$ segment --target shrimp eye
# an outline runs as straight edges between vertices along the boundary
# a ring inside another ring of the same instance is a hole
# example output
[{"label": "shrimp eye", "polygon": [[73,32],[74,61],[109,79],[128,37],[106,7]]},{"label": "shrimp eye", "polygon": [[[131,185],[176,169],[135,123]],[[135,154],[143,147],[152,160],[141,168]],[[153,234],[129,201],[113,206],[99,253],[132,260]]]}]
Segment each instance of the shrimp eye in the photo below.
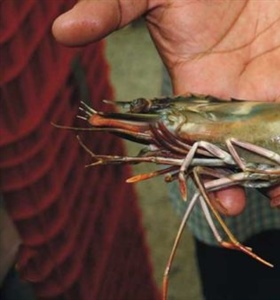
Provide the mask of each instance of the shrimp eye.
[{"label": "shrimp eye", "polygon": [[130,112],[133,113],[144,113],[149,111],[150,105],[150,101],[144,98],[138,98],[134,100],[133,100],[130,105]]}]

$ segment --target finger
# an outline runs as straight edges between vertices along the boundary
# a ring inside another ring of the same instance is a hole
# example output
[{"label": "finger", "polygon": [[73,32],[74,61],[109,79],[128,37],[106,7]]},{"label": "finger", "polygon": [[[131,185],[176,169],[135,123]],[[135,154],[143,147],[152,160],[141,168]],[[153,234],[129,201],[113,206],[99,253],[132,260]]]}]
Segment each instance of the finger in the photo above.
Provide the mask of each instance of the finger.
[{"label": "finger", "polygon": [[268,194],[271,200],[271,202],[270,203],[272,207],[275,207],[280,208],[280,186],[276,186],[278,187],[275,187],[269,190]]},{"label": "finger", "polygon": [[245,193],[243,188],[239,187],[235,187],[233,188],[229,188],[216,192],[215,193],[215,199],[213,202],[213,204],[218,211],[224,215],[233,216],[240,214],[244,209],[246,204],[246,198]]},{"label": "finger", "polygon": [[129,0],[131,1],[123,0],[81,0],[69,11],[61,15],[54,21],[52,30],[55,37],[58,41],[68,46],[78,46],[87,44],[101,39],[113,31],[122,27],[141,16],[149,9],[148,5],[150,1],[146,0]]}]

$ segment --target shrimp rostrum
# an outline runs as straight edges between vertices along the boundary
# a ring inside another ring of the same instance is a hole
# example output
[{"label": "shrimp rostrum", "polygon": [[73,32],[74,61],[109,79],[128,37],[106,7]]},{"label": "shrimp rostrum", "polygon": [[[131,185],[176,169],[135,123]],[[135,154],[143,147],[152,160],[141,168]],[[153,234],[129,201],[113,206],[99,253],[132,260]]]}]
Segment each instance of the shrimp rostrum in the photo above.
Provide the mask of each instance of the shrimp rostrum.
[{"label": "shrimp rostrum", "polygon": [[[135,175],[126,182],[136,182],[157,176],[163,175],[166,182],[178,180],[181,195],[183,200],[187,200],[187,179],[192,180],[198,189],[189,201],[183,220],[175,241],[166,270],[164,278],[164,298],[167,293],[167,282],[168,274],[182,231],[195,204],[199,203],[206,219],[217,241],[221,246],[242,251],[268,266],[273,266],[256,254],[250,248],[243,245],[234,237],[210,199],[209,192],[221,190],[227,187],[238,186],[261,189],[275,186],[280,184],[280,103],[235,100],[227,101],[208,96],[189,94],[183,96],[148,99],[141,98],[128,102],[114,102],[122,108],[122,112],[102,112],[96,111],[84,103],[81,104],[82,118],[88,121],[93,131],[105,131],[113,133],[123,138],[145,145],[142,151],[136,156],[101,155],[92,153],[84,143],[79,139],[83,148],[90,153],[93,159],[91,166],[117,163],[122,164],[149,163],[162,165],[151,173]],[[220,230],[225,233],[227,240],[221,239]],[[213,222],[213,217],[217,220],[220,228]]]}]

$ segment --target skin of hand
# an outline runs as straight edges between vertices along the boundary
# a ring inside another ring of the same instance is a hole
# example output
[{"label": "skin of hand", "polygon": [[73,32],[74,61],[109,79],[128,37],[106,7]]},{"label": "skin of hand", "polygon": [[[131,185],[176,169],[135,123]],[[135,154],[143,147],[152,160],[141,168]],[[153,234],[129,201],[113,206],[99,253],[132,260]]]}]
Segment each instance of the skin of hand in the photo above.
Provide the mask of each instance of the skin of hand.
[{"label": "skin of hand", "polygon": [[[125,26],[140,16],[144,16],[150,33],[160,55],[169,72],[172,81],[174,94],[182,94],[189,92],[204,94],[209,94],[226,99],[234,98],[247,100],[272,101],[280,101],[280,1],[276,0],[235,0],[141,0],[80,0],[71,10],[58,17],[53,24],[53,34],[58,41],[69,46],[80,46],[102,39],[112,32]],[[238,187],[223,190],[215,193],[215,199],[219,199],[217,207],[223,213],[229,215],[237,215],[243,210],[246,204],[244,190]],[[280,186],[268,191],[272,206],[280,206]]]}]

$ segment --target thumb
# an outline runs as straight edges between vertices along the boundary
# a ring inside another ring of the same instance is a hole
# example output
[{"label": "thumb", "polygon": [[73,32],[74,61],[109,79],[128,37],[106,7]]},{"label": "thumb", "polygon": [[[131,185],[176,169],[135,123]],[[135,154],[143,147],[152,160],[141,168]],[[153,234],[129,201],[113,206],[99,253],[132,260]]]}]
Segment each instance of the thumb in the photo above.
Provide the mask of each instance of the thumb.
[{"label": "thumb", "polygon": [[280,186],[277,186],[269,190],[268,195],[269,195],[271,199],[271,203],[270,201],[272,207],[275,207],[280,208]]},{"label": "thumb", "polygon": [[63,44],[69,46],[78,46],[88,44],[88,43],[97,41],[103,38],[113,31],[125,26],[133,20],[138,18],[148,10],[148,0],[137,0],[133,1],[121,0],[80,0],[71,10],[61,15],[54,21],[52,29],[54,37]]},{"label": "thumb", "polygon": [[231,187],[229,188],[223,189],[214,193],[216,197],[214,198],[216,199],[212,204],[217,208],[219,212],[227,216],[235,216],[241,213],[244,209],[246,205],[246,199],[244,189],[241,187]]}]

